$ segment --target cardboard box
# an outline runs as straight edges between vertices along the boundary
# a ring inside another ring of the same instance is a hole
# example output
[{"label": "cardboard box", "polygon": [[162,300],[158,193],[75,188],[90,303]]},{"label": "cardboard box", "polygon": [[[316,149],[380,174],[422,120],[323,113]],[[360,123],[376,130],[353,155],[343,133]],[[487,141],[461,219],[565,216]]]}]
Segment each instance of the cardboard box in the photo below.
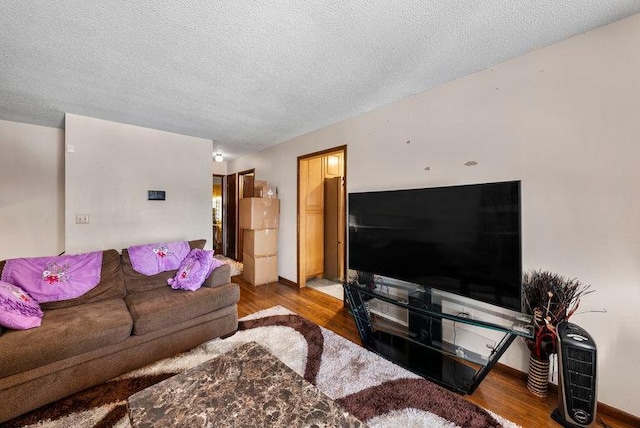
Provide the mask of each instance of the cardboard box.
[{"label": "cardboard box", "polygon": [[277,282],[278,278],[277,263],[277,256],[255,257],[243,252],[243,278],[253,285],[261,285],[273,282]]},{"label": "cardboard box", "polygon": [[243,235],[243,252],[255,257],[260,257],[276,255],[277,253],[277,237],[278,229],[264,229],[260,230],[244,230]]},{"label": "cardboard box", "polygon": [[255,180],[254,183],[254,188],[260,188],[267,187],[268,185],[268,181],[264,180]]},{"label": "cardboard box", "polygon": [[279,224],[279,212],[280,204],[278,199],[256,198],[241,198],[239,201],[239,227],[243,229],[257,230],[264,229],[277,229]]},{"label": "cardboard box", "polygon": [[269,182],[261,180],[256,180],[254,183],[254,197],[262,198],[264,193],[264,191],[267,187]]},{"label": "cardboard box", "polygon": [[260,198],[277,198],[277,189],[273,186],[272,186],[266,181],[256,181],[254,184],[254,196]]}]

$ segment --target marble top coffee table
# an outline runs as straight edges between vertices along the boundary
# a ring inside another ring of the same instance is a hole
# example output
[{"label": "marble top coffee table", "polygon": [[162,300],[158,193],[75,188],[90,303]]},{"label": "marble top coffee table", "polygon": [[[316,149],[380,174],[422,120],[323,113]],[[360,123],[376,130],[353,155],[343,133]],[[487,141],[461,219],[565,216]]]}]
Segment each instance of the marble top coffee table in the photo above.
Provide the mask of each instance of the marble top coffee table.
[{"label": "marble top coffee table", "polygon": [[133,427],[162,427],[169,426],[198,427],[284,427],[288,428],[317,426],[322,427],[365,427],[363,423],[354,417],[258,344],[252,342],[238,346],[227,353],[152,386],[129,397],[128,402],[130,420]]}]

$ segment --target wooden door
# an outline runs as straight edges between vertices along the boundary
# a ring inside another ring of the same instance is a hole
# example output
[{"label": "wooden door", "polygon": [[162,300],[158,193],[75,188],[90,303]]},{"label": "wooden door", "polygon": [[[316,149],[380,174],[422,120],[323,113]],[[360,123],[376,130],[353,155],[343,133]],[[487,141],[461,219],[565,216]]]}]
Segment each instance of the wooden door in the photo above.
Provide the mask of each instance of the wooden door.
[{"label": "wooden door", "polygon": [[334,153],[330,153],[323,157],[324,177],[327,178],[339,177],[343,177],[344,163],[344,157],[342,152],[338,152]]},{"label": "wooden door", "polygon": [[345,235],[344,212],[344,182],[343,177],[334,177],[324,179],[324,277],[328,279],[335,280],[343,279],[344,275],[344,251]]},{"label": "wooden door", "polygon": [[225,192],[225,176],[214,174],[213,177],[212,199],[214,203],[213,210],[214,215],[212,219],[213,237],[212,247],[216,254],[224,254],[224,221],[225,201],[226,197]]},{"label": "wooden door", "polygon": [[241,181],[242,190],[241,194],[242,194],[241,198],[247,198],[254,197],[254,182],[255,184],[253,169],[250,174],[244,174],[240,175]]},{"label": "wooden door", "polygon": [[[239,185],[238,193],[240,198],[249,198],[254,196],[255,169],[243,171],[238,173],[238,187]],[[236,254],[236,261],[243,262],[243,242],[244,230],[238,227],[237,229]]]},{"label": "wooden door", "polygon": [[318,157],[309,159],[303,162],[301,166],[301,186],[304,190],[301,194],[302,203],[301,210],[301,214],[304,232],[304,277],[309,278],[323,275],[324,265],[323,261],[324,253],[324,241],[323,237],[324,233],[324,185],[323,158]]},{"label": "wooden door", "polygon": [[[342,179],[341,183],[345,183],[346,173],[346,145],[336,148],[298,157],[298,216],[297,220],[298,228],[298,267],[297,278],[299,287],[305,287],[307,279],[315,277],[328,277],[325,271],[325,179],[338,178]],[[344,184],[335,191],[343,196],[335,196],[337,207],[335,211],[341,214],[334,220],[331,244],[334,263],[329,274],[335,279],[343,276],[345,267],[344,256],[345,246],[344,232],[342,239],[338,234],[340,230],[344,231],[345,216]]]},{"label": "wooden door", "polygon": [[223,218],[224,251],[224,255],[231,258],[236,259],[236,242],[237,210],[237,174],[231,174],[226,176],[225,191],[225,206],[223,210],[224,214]]}]

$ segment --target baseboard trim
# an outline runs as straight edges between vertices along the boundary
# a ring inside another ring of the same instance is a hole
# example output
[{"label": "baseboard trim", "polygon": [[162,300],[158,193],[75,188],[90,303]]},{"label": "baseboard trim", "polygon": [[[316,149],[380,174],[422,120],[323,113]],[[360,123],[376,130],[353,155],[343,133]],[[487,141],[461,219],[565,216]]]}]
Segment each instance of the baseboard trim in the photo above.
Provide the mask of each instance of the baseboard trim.
[{"label": "baseboard trim", "polygon": [[297,283],[295,282],[280,276],[278,276],[278,282],[291,288],[298,289],[299,289],[299,287]]},{"label": "baseboard trim", "polygon": [[[626,412],[611,406],[600,402],[598,402],[598,412],[597,412],[600,417],[604,416],[605,418],[608,416],[614,418],[619,421],[621,421],[631,426],[640,426],[640,417],[635,416]],[[608,421],[604,420],[604,422],[608,424]]]},{"label": "baseboard trim", "polygon": [[[605,418],[610,417],[622,422],[631,426],[640,426],[640,417],[633,415],[609,405],[599,402],[597,404],[597,412],[599,417],[603,417],[605,423],[609,423]],[[527,373],[503,364],[501,363],[497,363],[494,369],[500,370],[509,376],[523,380],[525,383],[527,379]],[[558,391],[557,384],[549,383],[549,391],[557,395]]]}]

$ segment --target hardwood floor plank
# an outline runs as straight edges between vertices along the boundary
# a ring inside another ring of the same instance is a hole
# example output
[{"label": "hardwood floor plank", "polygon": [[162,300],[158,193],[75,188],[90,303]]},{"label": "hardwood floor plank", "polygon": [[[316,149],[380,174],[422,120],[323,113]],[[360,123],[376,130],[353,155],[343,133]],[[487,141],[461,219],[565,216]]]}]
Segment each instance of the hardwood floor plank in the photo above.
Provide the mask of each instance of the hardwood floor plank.
[{"label": "hardwood floor plank", "polygon": [[[290,286],[278,283],[257,286],[253,286],[238,276],[232,280],[241,286],[241,296],[238,308],[240,317],[278,305],[282,306],[324,327],[361,346],[360,338],[352,316],[340,300],[311,288],[295,289]],[[488,375],[472,395],[466,395],[465,399],[475,403],[524,427],[548,428],[559,428],[558,424],[550,418],[550,414],[557,406],[557,394],[554,388],[550,389],[548,397],[540,398],[534,396],[526,389],[526,375],[511,368],[498,365]],[[618,428],[632,428],[640,426],[640,419],[605,405],[606,414],[600,408],[599,415],[608,426]],[[603,426],[599,422],[595,426]]]}]

